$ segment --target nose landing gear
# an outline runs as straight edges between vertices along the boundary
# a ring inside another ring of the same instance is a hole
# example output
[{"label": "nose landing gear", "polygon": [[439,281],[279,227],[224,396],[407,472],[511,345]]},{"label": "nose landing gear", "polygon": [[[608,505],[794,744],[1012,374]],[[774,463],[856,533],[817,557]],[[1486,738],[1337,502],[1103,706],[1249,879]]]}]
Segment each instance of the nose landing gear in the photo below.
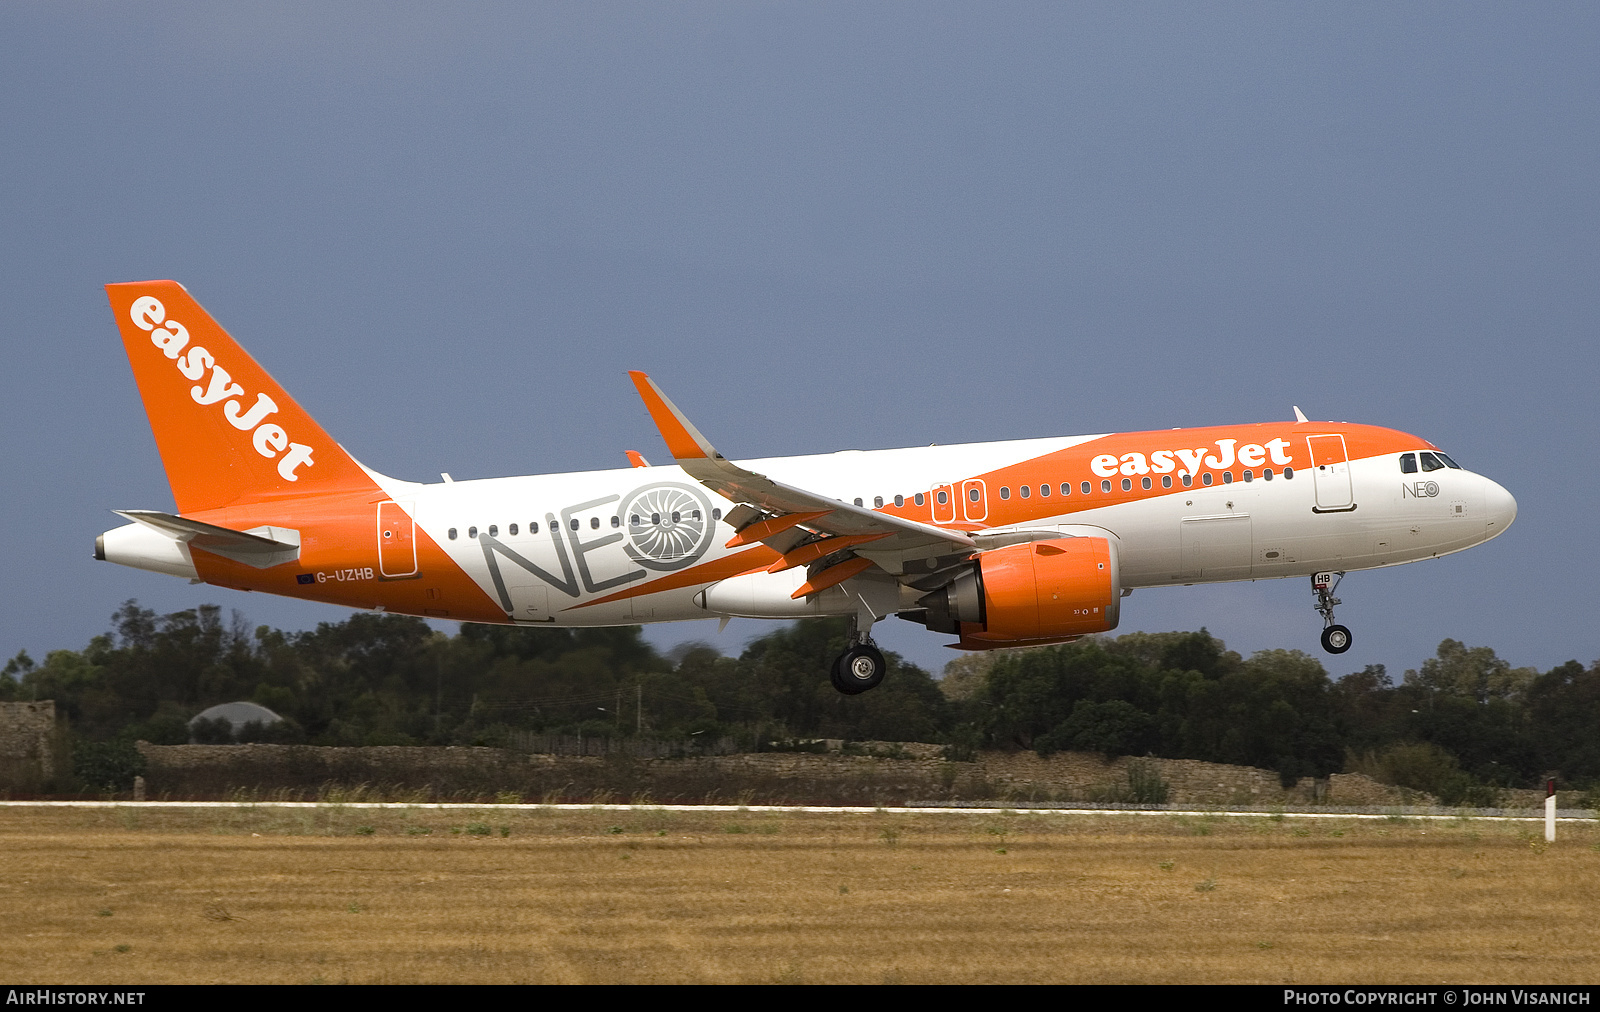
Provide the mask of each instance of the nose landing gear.
[{"label": "nose landing gear", "polygon": [[[868,632],[863,632],[858,617],[852,616],[847,639],[848,647],[833,663],[830,673],[831,683],[836,690],[845,695],[857,695],[877,687],[882,681],[886,672],[886,661],[882,653],[877,649]],[[865,627],[870,631],[870,621]]]},{"label": "nose landing gear", "polygon": [[1325,627],[1321,635],[1321,643],[1325,651],[1332,654],[1342,654],[1351,647],[1352,636],[1348,628],[1335,622],[1334,608],[1343,602],[1332,595],[1345,573],[1338,572],[1312,574],[1312,589],[1316,601],[1315,608],[1324,619]]}]

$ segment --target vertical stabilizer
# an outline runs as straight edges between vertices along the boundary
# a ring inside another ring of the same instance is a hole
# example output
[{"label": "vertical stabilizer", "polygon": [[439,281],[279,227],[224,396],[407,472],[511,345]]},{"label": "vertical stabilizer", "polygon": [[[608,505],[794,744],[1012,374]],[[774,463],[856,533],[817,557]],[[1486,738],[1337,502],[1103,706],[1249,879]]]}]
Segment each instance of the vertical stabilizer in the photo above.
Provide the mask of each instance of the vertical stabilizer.
[{"label": "vertical stabilizer", "polygon": [[340,491],[377,490],[371,478],[175,281],[153,281],[107,285],[107,291],[179,511],[185,514],[266,499]]}]

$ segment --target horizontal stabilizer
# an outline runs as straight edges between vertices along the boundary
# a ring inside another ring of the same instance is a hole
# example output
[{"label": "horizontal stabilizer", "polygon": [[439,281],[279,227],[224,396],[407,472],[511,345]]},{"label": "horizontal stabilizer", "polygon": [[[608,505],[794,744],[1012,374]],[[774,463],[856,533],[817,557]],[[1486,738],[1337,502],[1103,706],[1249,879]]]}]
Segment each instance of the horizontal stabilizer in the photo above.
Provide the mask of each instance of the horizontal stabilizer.
[{"label": "horizontal stabilizer", "polygon": [[259,569],[263,569],[299,560],[301,538],[298,530],[266,526],[239,531],[157,511],[138,510],[112,511],[195,549],[199,549]]}]

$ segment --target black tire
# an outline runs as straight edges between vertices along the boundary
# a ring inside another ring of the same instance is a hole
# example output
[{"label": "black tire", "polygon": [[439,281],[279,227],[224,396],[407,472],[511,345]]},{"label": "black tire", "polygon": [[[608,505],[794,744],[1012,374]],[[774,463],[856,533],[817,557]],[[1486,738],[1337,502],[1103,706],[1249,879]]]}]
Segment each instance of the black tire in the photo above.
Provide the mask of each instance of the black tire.
[{"label": "black tire", "polygon": [[1333,654],[1341,654],[1349,650],[1352,643],[1352,637],[1348,628],[1341,625],[1333,625],[1326,628],[1321,635],[1321,643],[1326,652]]},{"label": "black tire", "polygon": [[872,646],[862,645],[845,652],[836,659],[830,672],[832,684],[836,690],[845,695],[857,695],[877,687],[882,681],[886,672],[886,662],[881,652]]}]

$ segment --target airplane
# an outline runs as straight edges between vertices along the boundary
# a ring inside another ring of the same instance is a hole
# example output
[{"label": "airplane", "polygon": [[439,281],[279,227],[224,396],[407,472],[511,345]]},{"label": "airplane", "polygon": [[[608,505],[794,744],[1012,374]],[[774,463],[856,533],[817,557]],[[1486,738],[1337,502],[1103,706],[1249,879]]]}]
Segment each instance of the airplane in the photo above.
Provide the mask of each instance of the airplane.
[{"label": "airplane", "polygon": [[430,618],[539,627],[608,626],[697,619],[846,617],[848,642],[829,673],[835,689],[852,696],[880,685],[887,666],[870,633],[875,623],[892,615],[956,637],[953,647],[976,650],[1058,643],[1117,628],[1123,596],[1145,587],[1309,576],[1327,652],[1348,651],[1352,633],[1334,618],[1343,574],[1443,556],[1496,538],[1516,519],[1517,503],[1502,485],[1464,468],[1426,439],[1373,425],[1309,421],[1297,406],[1294,421],[1003,441],[736,461],[725,458],[646,374],[629,373],[674,462],[656,467],[630,449],[629,468],[417,484],[367,469],[339,445],[173,280],[105,286],[173,493],[176,511],[114,510],[129,522],[96,538],[95,558],[217,586]]}]

